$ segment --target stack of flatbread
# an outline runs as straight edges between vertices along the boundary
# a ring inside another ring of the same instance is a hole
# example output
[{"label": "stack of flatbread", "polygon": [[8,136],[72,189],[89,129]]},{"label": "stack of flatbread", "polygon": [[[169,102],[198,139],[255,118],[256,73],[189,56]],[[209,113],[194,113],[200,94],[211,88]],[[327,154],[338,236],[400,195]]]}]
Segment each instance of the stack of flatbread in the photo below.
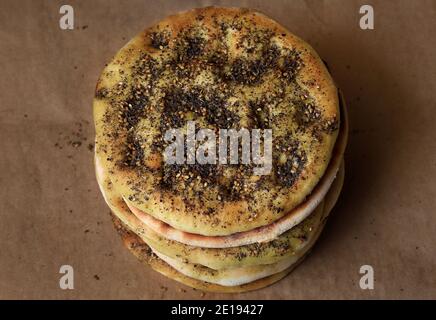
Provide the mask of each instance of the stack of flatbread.
[{"label": "stack of flatbread", "polygon": [[[278,281],[291,271],[308,253],[319,236],[342,188],[344,173],[343,156],[347,138],[347,120],[344,102],[324,63],[310,46],[264,15],[248,9],[208,7],[181,13],[167,18],[142,32],[125,45],[105,68],[97,84],[94,105],[96,136],[95,162],[97,179],[103,195],[113,214],[113,221],[126,246],[141,260],[162,274],[192,287],[208,291],[239,292],[257,289]],[[242,134],[232,142],[230,136],[225,149],[216,147],[223,142],[221,132],[251,132],[245,141]],[[255,161],[254,134],[256,130],[260,135],[258,160],[263,157],[264,162]],[[198,139],[188,146],[185,138],[191,133]],[[217,135],[201,136],[201,128]],[[210,162],[197,160],[200,151]],[[272,140],[267,139],[266,131],[272,132]],[[269,165],[270,170],[255,170]],[[238,161],[231,160],[232,151]]]}]

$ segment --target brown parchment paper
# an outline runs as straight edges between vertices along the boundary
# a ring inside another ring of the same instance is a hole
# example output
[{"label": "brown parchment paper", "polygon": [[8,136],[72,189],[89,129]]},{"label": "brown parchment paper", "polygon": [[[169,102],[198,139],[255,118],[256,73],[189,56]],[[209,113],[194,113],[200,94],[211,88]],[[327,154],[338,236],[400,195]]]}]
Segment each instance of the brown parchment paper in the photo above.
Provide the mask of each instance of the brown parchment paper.
[{"label": "brown parchment paper", "polygon": [[[196,298],[267,299],[436,298],[436,181],[436,36],[436,1],[353,1],[343,0],[321,1],[278,1],[67,1],[75,9],[75,30],[64,31],[59,28],[59,8],[65,1],[2,1],[0,8],[0,298],[37,299],[139,299]],[[334,77],[346,95],[352,127],[346,158],[346,180],[343,193],[314,251],[291,275],[271,287],[245,294],[204,294],[165,278],[137,261],[123,246],[112,225],[108,211],[94,178],[93,151],[92,100],[96,81],[105,63],[134,35],[153,22],[178,11],[211,4],[250,7],[261,10],[310,43],[328,63]],[[359,29],[359,7],[364,4],[372,4],[375,11],[375,30]],[[367,264],[373,266],[375,274],[375,290],[361,290],[359,268]],[[60,265],[71,265],[74,269],[74,290],[60,290]]]}]

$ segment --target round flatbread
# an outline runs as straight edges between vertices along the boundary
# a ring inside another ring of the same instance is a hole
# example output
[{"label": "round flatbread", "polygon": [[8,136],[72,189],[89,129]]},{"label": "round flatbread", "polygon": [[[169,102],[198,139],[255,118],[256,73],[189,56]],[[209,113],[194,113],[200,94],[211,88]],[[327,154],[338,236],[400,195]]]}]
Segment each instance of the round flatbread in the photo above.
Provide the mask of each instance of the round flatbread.
[{"label": "round flatbread", "polygon": [[[251,230],[274,223],[302,203],[313,190],[324,174],[332,155],[340,124],[337,90],[323,62],[309,45],[263,14],[246,9],[209,7],[186,12],[169,17],[142,32],[121,49],[104,70],[98,82],[94,102],[94,114],[97,141],[95,150],[102,155],[102,164],[110,173],[114,188],[134,207],[181,231],[208,236],[223,236]],[[252,133],[257,130],[273,129],[273,144],[270,174],[258,175],[255,170],[270,162],[209,165],[169,164],[163,153],[173,143],[165,139],[165,134],[173,129],[189,130],[189,124],[217,132],[223,129],[247,130]]]},{"label": "round flatbread", "polygon": [[209,268],[199,264],[193,264],[185,262],[166,256],[155,249],[151,247],[152,251],[161,259],[179,272],[185,275],[195,279],[217,284],[224,286],[236,286],[246,284],[284,271],[291,267],[295,264],[310,250],[320,234],[323,228],[325,220],[324,219],[320,226],[318,226],[306,245],[294,255],[285,258],[273,264],[264,264],[245,267],[231,268],[216,270]]},{"label": "round flatbread", "polygon": [[[216,270],[205,270],[206,267],[199,265],[188,265],[184,264],[181,269],[179,261],[160,255],[163,259],[159,258],[147,244],[139,237],[133,233],[113,214],[113,221],[127,248],[140,260],[150,265],[153,269],[170,278],[191,287],[205,291],[230,293],[251,291],[265,287],[281,279],[294,269],[304,258],[307,254],[307,252],[290,263],[289,267],[282,271],[258,279],[248,272],[244,272],[240,267],[238,272],[231,277],[228,275],[216,275]],[[342,165],[335,183],[332,187],[332,191],[326,198],[324,209],[324,217],[323,222],[318,231],[318,235],[314,238],[314,243],[322,229],[326,219],[338,196],[344,179],[344,166]],[[249,282],[250,276],[253,281]],[[247,282],[242,285],[241,282]],[[226,280],[222,281],[223,277]]]},{"label": "round flatbread", "polygon": [[156,271],[169,278],[179,282],[185,285],[202,291],[228,293],[240,293],[260,289],[268,286],[282,279],[296,267],[304,258],[302,258],[295,264],[286,270],[268,277],[257,280],[243,285],[235,286],[223,286],[195,279],[187,276],[179,272],[153,254],[152,250],[150,248],[143,240],[123,226],[119,219],[113,216],[114,224],[125,245],[140,261],[152,267]]}]

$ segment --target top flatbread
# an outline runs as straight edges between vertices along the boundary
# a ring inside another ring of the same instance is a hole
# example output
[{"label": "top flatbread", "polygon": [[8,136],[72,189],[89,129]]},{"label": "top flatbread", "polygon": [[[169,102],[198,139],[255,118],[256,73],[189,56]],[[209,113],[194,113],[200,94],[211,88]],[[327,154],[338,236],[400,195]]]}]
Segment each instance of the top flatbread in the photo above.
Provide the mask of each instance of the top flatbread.
[{"label": "top flatbread", "polygon": [[[310,46],[264,15],[245,9],[211,7],[194,10],[169,17],[142,32],[128,43],[105,68],[97,84],[94,108],[97,142],[96,147],[116,189],[133,206],[179,230],[209,236],[229,235],[267,225],[279,219],[301,203],[316,185],[327,167],[337,135],[340,120],[336,88],[322,61]],[[222,129],[272,129],[273,139],[272,170],[269,175],[257,176],[253,175],[253,165],[168,165],[163,159],[163,152],[167,144],[163,138],[165,132],[172,128],[185,128],[188,120],[195,121],[197,128]]]}]

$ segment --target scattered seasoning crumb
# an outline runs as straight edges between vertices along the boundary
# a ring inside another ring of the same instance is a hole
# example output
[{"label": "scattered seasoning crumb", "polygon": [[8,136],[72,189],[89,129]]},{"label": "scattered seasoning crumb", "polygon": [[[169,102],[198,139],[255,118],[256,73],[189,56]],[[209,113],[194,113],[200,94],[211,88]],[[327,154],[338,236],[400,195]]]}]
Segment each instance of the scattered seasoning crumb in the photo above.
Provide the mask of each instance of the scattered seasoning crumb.
[{"label": "scattered seasoning crumb", "polygon": [[88,28],[88,25],[84,25],[83,27],[82,25],[82,30],[84,30]]},{"label": "scattered seasoning crumb", "polygon": [[94,149],[94,145],[91,143],[89,143],[88,146],[88,150],[92,152]]},{"label": "scattered seasoning crumb", "polygon": [[27,118],[29,116],[26,114],[24,114],[24,118]]},{"label": "scattered seasoning crumb", "polygon": [[89,233],[90,231],[91,230],[87,229],[83,232],[85,233]]},{"label": "scattered seasoning crumb", "polygon": [[100,280],[100,277],[98,275],[94,275],[94,279],[99,280]]},{"label": "scattered seasoning crumb", "polygon": [[80,142],[82,141],[74,141],[73,143],[72,141],[72,146],[76,148],[80,147],[82,143]]}]

